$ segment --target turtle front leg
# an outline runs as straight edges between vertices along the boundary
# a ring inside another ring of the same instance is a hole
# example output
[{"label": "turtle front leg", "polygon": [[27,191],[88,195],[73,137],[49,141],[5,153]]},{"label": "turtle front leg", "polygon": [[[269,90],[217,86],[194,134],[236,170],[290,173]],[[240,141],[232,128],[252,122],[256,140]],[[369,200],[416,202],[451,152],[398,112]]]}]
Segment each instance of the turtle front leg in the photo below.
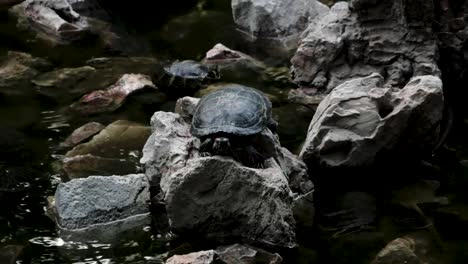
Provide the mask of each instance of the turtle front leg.
[{"label": "turtle front leg", "polygon": [[212,138],[206,138],[208,139],[204,140],[200,147],[200,156],[203,157],[207,157],[211,156],[211,152],[213,144],[213,142]]},{"label": "turtle front leg", "polygon": [[234,158],[240,162],[245,166],[253,168],[260,168],[262,169],[266,167],[265,164],[265,156],[263,155],[252,146],[248,145],[243,148],[243,151],[236,151],[234,157]]}]

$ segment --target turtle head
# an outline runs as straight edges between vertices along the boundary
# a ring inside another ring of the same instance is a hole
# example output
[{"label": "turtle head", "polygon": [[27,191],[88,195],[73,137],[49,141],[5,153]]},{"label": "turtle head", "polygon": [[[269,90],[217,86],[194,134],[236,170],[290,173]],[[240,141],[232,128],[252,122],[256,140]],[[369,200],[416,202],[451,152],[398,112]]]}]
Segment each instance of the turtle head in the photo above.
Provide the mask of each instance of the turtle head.
[{"label": "turtle head", "polygon": [[229,155],[231,151],[231,147],[229,139],[226,137],[219,137],[215,138],[213,143],[212,150],[214,155]]}]

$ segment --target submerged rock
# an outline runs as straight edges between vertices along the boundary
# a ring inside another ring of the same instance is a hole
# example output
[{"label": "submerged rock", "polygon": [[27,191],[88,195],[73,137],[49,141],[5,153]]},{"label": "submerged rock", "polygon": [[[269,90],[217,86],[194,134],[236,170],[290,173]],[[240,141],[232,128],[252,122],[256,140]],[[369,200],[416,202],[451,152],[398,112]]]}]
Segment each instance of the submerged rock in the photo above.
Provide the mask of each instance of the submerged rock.
[{"label": "submerged rock", "polygon": [[90,122],[76,129],[70,136],[65,139],[66,140],[59,145],[62,147],[72,147],[86,140],[100,132],[101,130],[105,128],[105,126],[99,123],[95,122]]},{"label": "submerged rock", "polygon": [[63,100],[64,97],[76,97],[94,88],[83,85],[79,85],[83,82],[88,78],[93,75],[96,71],[93,67],[87,66],[82,67],[74,68],[64,68],[55,70],[50,72],[44,73],[38,76],[31,81],[37,88],[38,92],[49,97],[55,98],[57,100]]},{"label": "submerged rock", "polygon": [[40,71],[46,70],[51,67],[50,63],[44,59],[34,57],[30,54],[19,52],[9,51],[6,56],[0,59],[0,74],[2,77],[0,80],[0,94],[15,95],[25,95],[33,93],[31,80],[40,73]]},{"label": "submerged rock", "polygon": [[157,90],[156,86],[154,85],[149,76],[140,74],[125,74],[113,85],[105,90],[100,90],[94,91],[81,97],[79,101],[73,103],[70,107],[73,111],[83,115],[87,115],[106,112],[112,112],[119,108],[125,101],[128,96],[133,93],[140,90],[147,89]]},{"label": "submerged rock", "polygon": [[149,136],[151,132],[150,128],[139,124],[123,120],[119,120],[109,125],[98,134],[93,137],[89,142],[83,143],[76,146],[71,150],[67,152],[63,161],[65,172],[72,178],[92,175],[98,172],[102,173],[101,175],[123,174],[134,173],[138,171],[138,160],[140,156],[140,152]]},{"label": "submerged rock", "polygon": [[328,11],[328,7],[321,3],[315,0],[308,1],[294,0],[273,0],[233,0],[231,2],[234,21],[242,32],[244,32],[248,38],[254,41],[263,41],[271,47],[276,46],[277,50],[284,50],[288,51],[297,47],[299,36],[306,27],[315,19]]},{"label": "submerged rock", "polygon": [[258,170],[244,167],[232,160],[219,157],[190,159],[186,166],[173,173],[168,180],[167,189],[163,189],[167,211],[172,229],[180,234],[198,232],[209,238],[219,241],[228,241],[232,239],[239,239],[269,246],[284,248],[292,248],[296,246],[295,235],[295,226],[291,208],[292,204],[292,194],[288,185],[287,179],[279,166]]},{"label": "submerged rock", "polygon": [[417,264],[422,264],[428,262],[424,261],[417,256],[415,250],[415,242],[410,238],[397,238],[386,245],[386,247],[379,252],[375,258],[370,264],[387,264],[398,263]]},{"label": "submerged rock", "polygon": [[444,102],[441,79],[434,76],[421,76],[413,78],[403,89],[383,88],[384,78],[378,74],[373,74],[367,77],[351,80],[335,88],[320,104],[310,124],[306,141],[301,151],[300,155],[309,166],[316,164],[333,167],[350,167],[371,165],[376,161],[383,158],[395,160],[408,158],[415,159],[431,152],[438,139],[438,127],[442,117]]},{"label": "submerged rock", "polygon": [[399,1],[353,1],[349,4],[345,2],[337,2],[327,14],[314,22],[304,31],[300,45],[291,61],[292,65],[292,73],[294,81],[302,86],[318,88],[328,92],[350,79],[368,76],[375,71],[385,77],[384,81],[387,85],[401,87],[405,85],[411,77],[426,75],[440,75],[437,63],[437,46],[435,38],[432,32],[433,10],[432,3],[425,1]]},{"label": "submerged rock", "polygon": [[57,223],[59,230],[59,234],[64,240],[83,241],[97,240],[101,242],[106,242],[113,243],[121,240],[132,239],[132,236],[144,234],[143,228],[151,223],[151,217],[149,213],[149,185],[146,177],[142,174],[135,174],[133,175],[100,177],[102,176],[94,176],[83,179],[77,179],[64,183],[60,183],[57,188],[55,196],[55,200]]}]

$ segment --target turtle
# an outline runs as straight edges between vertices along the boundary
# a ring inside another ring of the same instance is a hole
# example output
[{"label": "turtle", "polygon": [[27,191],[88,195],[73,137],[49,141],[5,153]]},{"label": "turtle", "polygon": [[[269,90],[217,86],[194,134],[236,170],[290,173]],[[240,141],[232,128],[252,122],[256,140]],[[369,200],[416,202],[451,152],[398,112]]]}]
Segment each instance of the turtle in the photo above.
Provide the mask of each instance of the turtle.
[{"label": "turtle", "polygon": [[226,156],[230,156],[239,162],[246,166],[256,168],[263,168],[266,159],[274,156],[274,147],[265,145],[261,132],[267,128],[275,133],[278,123],[272,118],[272,104],[262,92],[250,87],[239,85],[227,85],[225,88],[209,94],[201,98],[196,108],[192,119],[191,130],[191,134],[201,139],[201,143],[200,150],[201,156],[209,156],[213,155]]},{"label": "turtle", "polygon": [[207,65],[191,60],[184,60],[182,61],[176,61],[169,65],[163,68],[164,73],[160,79],[160,85],[163,91],[165,90],[169,93],[181,93],[194,92],[200,89],[203,82],[210,80],[215,80],[220,78],[218,67],[215,65]]}]

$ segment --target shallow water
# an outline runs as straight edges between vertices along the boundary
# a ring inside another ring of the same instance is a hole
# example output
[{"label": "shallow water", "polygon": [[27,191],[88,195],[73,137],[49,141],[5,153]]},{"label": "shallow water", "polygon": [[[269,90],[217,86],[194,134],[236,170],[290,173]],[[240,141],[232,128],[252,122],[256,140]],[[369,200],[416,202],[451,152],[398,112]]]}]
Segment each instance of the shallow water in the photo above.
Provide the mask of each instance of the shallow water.
[{"label": "shallow water", "polygon": [[[53,195],[61,176],[55,169],[54,165],[65,152],[57,146],[75,129],[88,121],[99,121],[106,125],[117,119],[125,119],[147,124],[153,112],[159,110],[172,111],[175,101],[171,99],[155,107],[141,108],[138,100],[130,100],[120,109],[114,113],[81,118],[72,118],[63,114],[63,109],[68,103],[54,101],[35,93],[14,96],[0,95],[0,195],[1,206],[0,217],[0,246],[4,251],[0,253],[0,262],[5,254],[19,250],[23,252],[17,263],[162,263],[157,256],[171,249],[178,248],[179,252],[189,252],[193,249],[203,248],[202,244],[185,246],[184,241],[173,241],[170,233],[154,233],[149,241],[130,241],[119,247],[113,247],[103,244],[79,244],[67,243],[57,237],[54,223],[47,217],[46,210],[48,204],[47,197]],[[231,48],[243,51],[250,51],[234,28],[229,8],[228,1],[218,2],[210,1],[203,7],[196,7],[168,18],[165,22],[154,27],[143,27],[134,31],[141,37],[150,41],[149,54],[163,61],[187,59],[202,59],[206,51],[217,43],[222,43]],[[106,55],[105,51],[90,47],[82,48],[67,48],[54,50],[53,54],[38,43],[24,44],[29,36],[15,32],[14,23],[6,14],[0,14],[0,56],[10,49],[27,52],[39,57],[47,57],[53,62],[55,67],[81,66],[90,58]],[[294,84],[273,88],[269,84],[260,82],[253,77],[249,79],[239,78],[238,83],[254,86],[279,98],[278,102],[274,105],[274,117],[280,122],[279,133],[282,144],[296,153],[304,137],[313,112],[300,106],[290,104],[285,101],[288,89],[294,88]],[[464,249],[468,242],[464,236],[443,240],[448,250],[442,254],[447,263],[465,263],[468,258]],[[302,247],[292,258],[294,263],[328,263],[316,256],[322,247],[313,239],[307,236],[302,238],[306,247]],[[454,149],[456,159],[468,159],[468,141],[458,139],[463,137],[463,131],[468,131],[468,126],[462,124],[455,128],[460,132],[454,134],[451,144]],[[449,160],[447,164],[437,160],[445,168],[452,168],[444,173],[456,178],[457,183],[468,183],[468,169]],[[453,184],[445,186],[445,190],[451,192],[451,199],[463,204],[467,197],[463,196],[465,184]],[[399,230],[395,230],[383,220],[388,239],[394,238],[403,233]],[[351,260],[347,263],[355,263]]]}]

